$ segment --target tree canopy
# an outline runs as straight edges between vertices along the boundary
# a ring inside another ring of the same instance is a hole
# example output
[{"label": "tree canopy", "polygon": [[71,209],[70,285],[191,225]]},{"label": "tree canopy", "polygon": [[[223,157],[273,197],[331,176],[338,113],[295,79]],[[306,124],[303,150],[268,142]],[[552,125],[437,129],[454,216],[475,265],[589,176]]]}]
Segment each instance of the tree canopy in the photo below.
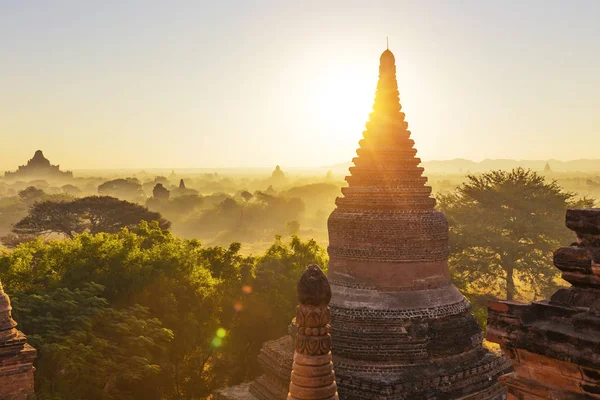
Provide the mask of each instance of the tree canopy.
[{"label": "tree canopy", "polygon": [[453,192],[439,197],[439,206],[450,222],[451,270],[457,286],[467,293],[491,292],[496,295],[511,299],[526,295],[525,291],[535,298],[545,296],[554,291],[557,284],[558,272],[552,265],[552,251],[570,239],[571,235],[564,225],[564,214],[567,207],[591,207],[594,201],[587,199],[576,200],[573,193],[565,192],[555,181],[546,181],[544,177],[532,171],[519,168],[511,171],[494,171],[475,176],[470,174],[466,181]]},{"label": "tree canopy", "polygon": [[86,232],[95,233],[104,232],[115,233],[126,227],[136,226],[142,221],[157,221],[162,229],[170,228],[170,222],[161,217],[160,213],[149,211],[146,207],[133,203],[107,196],[90,196],[69,201],[59,201],[47,200],[34,203],[29,210],[29,214],[14,225],[13,232],[20,235],[46,235],[52,233],[62,234],[72,239],[75,234]]},{"label": "tree canopy", "polygon": [[21,244],[11,251],[0,251],[0,275],[13,304],[13,315],[38,351],[36,379],[36,391],[39,399],[206,399],[215,388],[253,378],[259,370],[256,357],[264,341],[281,337],[294,314],[296,282],[308,264],[326,265],[325,251],[314,242],[293,238],[288,244],[278,238],[263,256],[243,256],[238,245],[205,247],[196,240],[178,239],[154,221],[115,233],[79,234],[70,239],[45,242],[40,239]]},{"label": "tree canopy", "polygon": [[104,182],[98,186],[98,193],[101,195],[105,195],[127,200],[132,201],[139,201],[145,197],[141,182],[136,178],[120,178]]}]

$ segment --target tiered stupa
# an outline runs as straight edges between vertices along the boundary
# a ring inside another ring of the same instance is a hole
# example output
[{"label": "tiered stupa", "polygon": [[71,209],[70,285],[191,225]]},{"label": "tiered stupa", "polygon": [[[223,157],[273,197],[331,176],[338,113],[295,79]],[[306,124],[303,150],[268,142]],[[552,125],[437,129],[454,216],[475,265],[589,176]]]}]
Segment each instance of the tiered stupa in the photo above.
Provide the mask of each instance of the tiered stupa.
[{"label": "tiered stupa", "polygon": [[[349,187],[343,189],[344,197],[337,200],[337,208],[329,218],[329,280],[331,284],[331,329],[333,361],[340,400],[410,400],[425,399],[498,400],[504,398],[504,390],[496,378],[510,369],[510,362],[504,357],[489,352],[482,345],[483,335],[470,310],[470,304],[451,283],[447,264],[448,252],[448,226],[443,214],[434,210],[435,202],[423,176],[399,101],[393,54],[387,49],[381,56],[380,75],[374,106],[349,178]],[[217,391],[214,400],[286,400],[298,327],[293,321],[286,337],[264,344],[259,357],[264,374],[252,383]]]},{"label": "tiered stupa", "polygon": [[73,176],[72,172],[68,171],[61,171],[59,165],[52,165],[48,159],[44,157],[42,150],[37,150],[34,154],[33,158],[28,161],[26,165],[19,166],[17,171],[12,172],[10,171],[5,172],[5,178],[10,179],[36,179],[40,178],[47,179],[57,179],[72,178]]},{"label": "tiered stupa", "polygon": [[15,328],[17,324],[12,318],[10,301],[4,290],[0,281],[0,400],[24,400],[31,399],[34,394],[34,370],[33,363],[36,357],[36,350],[27,344],[25,335]]},{"label": "tiered stupa", "polygon": [[337,207],[328,219],[330,261],[328,274],[333,294],[331,303],[334,364],[340,399],[347,400],[394,399],[501,399],[503,390],[496,378],[510,367],[509,361],[487,351],[482,345],[483,336],[466,299],[451,283],[448,268],[448,224],[443,214],[434,210],[435,203],[423,173],[399,100],[394,54],[388,49],[381,55],[377,90],[372,112],[347,181],[349,186],[342,189],[343,197],[336,200]]},{"label": "tiered stupa", "polygon": [[487,339],[499,343],[512,362],[516,371],[499,378],[509,389],[509,400],[531,400],[554,399],[569,400],[600,399],[600,209],[567,210],[566,219],[567,227],[576,232],[578,241],[570,246],[558,249],[554,254],[554,265],[563,272],[561,277],[573,285],[558,291],[548,300],[525,304],[512,301],[497,301],[489,303]]}]

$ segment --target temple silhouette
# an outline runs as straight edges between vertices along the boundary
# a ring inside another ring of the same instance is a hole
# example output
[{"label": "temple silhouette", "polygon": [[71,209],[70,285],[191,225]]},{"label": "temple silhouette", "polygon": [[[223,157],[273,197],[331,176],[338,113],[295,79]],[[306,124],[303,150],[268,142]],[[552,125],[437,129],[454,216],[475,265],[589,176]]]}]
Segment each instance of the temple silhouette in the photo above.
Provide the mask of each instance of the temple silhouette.
[{"label": "temple silhouette", "polygon": [[57,179],[72,178],[74,174],[70,171],[61,171],[59,165],[52,165],[48,159],[43,154],[42,150],[37,150],[32,159],[29,160],[26,165],[19,166],[17,170],[12,172],[10,171],[5,172],[4,178],[8,179]]}]

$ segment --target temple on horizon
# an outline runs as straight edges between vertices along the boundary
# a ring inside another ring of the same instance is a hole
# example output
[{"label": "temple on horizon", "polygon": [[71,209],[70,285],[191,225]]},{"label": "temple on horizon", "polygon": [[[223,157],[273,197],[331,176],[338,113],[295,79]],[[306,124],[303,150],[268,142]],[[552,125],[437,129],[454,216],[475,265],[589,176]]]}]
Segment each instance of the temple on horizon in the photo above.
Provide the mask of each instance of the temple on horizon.
[{"label": "temple on horizon", "polygon": [[74,174],[70,171],[61,171],[59,165],[51,165],[50,161],[44,157],[42,150],[37,150],[32,159],[29,160],[26,165],[19,166],[17,171],[12,172],[10,171],[5,172],[4,177],[8,179],[51,179],[72,178]]}]

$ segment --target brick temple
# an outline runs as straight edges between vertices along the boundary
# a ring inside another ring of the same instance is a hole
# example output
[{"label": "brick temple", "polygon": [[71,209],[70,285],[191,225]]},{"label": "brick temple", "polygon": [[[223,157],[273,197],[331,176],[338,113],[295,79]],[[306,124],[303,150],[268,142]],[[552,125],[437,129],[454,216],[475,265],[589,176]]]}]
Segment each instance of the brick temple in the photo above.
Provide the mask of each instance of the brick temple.
[{"label": "brick temple", "polygon": [[344,400],[407,399],[501,399],[504,393],[496,378],[510,367],[506,359],[488,351],[482,345],[483,335],[470,309],[470,304],[451,282],[448,267],[448,224],[443,214],[434,210],[435,203],[423,172],[399,99],[394,55],[388,49],[380,57],[379,78],[373,109],[348,178],[348,187],[342,189],[343,197],[336,199],[337,207],[329,218],[329,277],[333,295],[331,303],[334,364],[340,398]]},{"label": "brick temple", "polygon": [[515,371],[500,378],[509,390],[509,400],[530,400],[553,399],[569,400],[600,399],[600,209],[567,210],[566,226],[577,234],[577,242],[554,252],[554,265],[562,271],[562,277],[573,286],[559,290],[548,300],[525,304],[512,301],[497,301],[489,303],[487,339],[500,344],[503,350],[512,361]]},{"label": "brick temple", "polygon": [[19,166],[16,171],[7,171],[4,175],[6,179],[66,179],[74,177],[72,171],[61,171],[59,165],[52,165],[48,159],[43,154],[42,150],[37,150],[31,160],[28,160],[27,164]]},{"label": "brick temple", "polygon": [[11,307],[9,298],[3,290],[2,285],[0,281],[0,400],[26,400],[31,399],[34,394],[34,370],[33,363],[36,357],[36,350],[27,344],[25,335],[16,329],[16,322],[12,319],[11,312]]},{"label": "brick temple", "polygon": [[[328,221],[330,262],[328,275],[332,290],[331,311],[331,328],[333,360],[339,395],[341,400],[460,399],[495,400],[504,398],[504,389],[496,379],[510,369],[510,361],[483,348],[483,335],[470,309],[470,304],[451,283],[448,268],[448,225],[443,214],[434,210],[435,203],[423,173],[399,99],[394,55],[387,49],[380,58],[379,79],[373,109],[347,180],[348,184]],[[219,392],[216,399],[285,400],[288,393],[297,325],[291,323],[288,336],[265,344],[259,356],[264,375],[248,385]]]}]

